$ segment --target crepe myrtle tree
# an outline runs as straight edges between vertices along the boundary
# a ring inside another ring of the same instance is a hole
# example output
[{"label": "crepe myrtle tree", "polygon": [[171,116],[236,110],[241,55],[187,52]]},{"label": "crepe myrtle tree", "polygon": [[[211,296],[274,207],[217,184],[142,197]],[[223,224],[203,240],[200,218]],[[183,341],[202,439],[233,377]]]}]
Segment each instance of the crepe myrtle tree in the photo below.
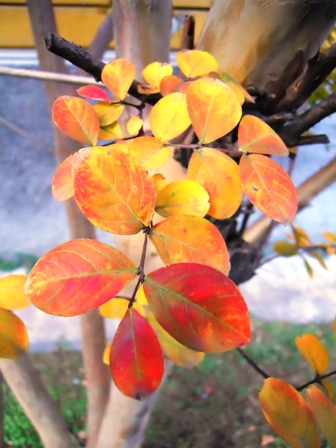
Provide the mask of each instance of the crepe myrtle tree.
[{"label": "crepe myrtle tree", "polygon": [[[237,349],[264,381],[258,398],[267,422],[290,447],[320,447],[319,427],[330,446],[336,446],[332,385],[327,378],[336,372],[328,369],[328,351],[316,336],[308,334],[298,337],[295,344],[314,370],[314,379],[296,387],[269,375],[240,348],[251,338],[248,309],[237,285],[249,279],[264,261],[263,250],[275,222],[292,228],[292,239],[275,244],[277,256],[301,255],[309,274],[312,270],[308,260],[312,256],[324,265],[323,253],[334,254],[336,237],[326,231],[324,244],[314,245],[304,230],[292,224],[296,214],[315,195],[335,180],[336,158],[296,189],[288,173],[272,157],[288,157],[293,168],[296,152],[287,148],[329,141],[327,136],[304,134],[315,124],[334,112],[336,104],[332,88],[324,89],[324,99],[302,108],[336,66],[335,44],[320,54],[319,49],[335,23],[336,1],[214,1],[200,37],[194,49],[192,16],[185,19],[181,51],[176,54],[178,73],[168,64],[171,11],[170,1],[117,1],[89,53],[57,35],[51,4],[46,1],[27,0],[35,41],[43,70],[65,72],[64,59],[71,62],[103,85],[85,85],[79,89],[52,84],[46,85],[55,128],[56,157],[59,163],[51,186],[55,200],[66,202],[71,239],[42,256],[27,277],[8,277],[2,286],[3,291],[26,290],[15,299],[8,292],[2,305],[3,335],[6,340],[0,365],[5,378],[35,426],[46,447],[78,446],[50,398],[39,384],[27,354],[18,358],[28,347],[25,325],[9,310],[21,307],[27,300],[45,312],[61,316],[81,315],[84,366],[88,382],[88,447],[139,447],[160,384],[173,363],[190,367],[202,362],[204,354]],[[113,341],[105,343],[103,316],[121,319]],[[112,17],[116,59],[105,65],[99,57],[111,37]],[[94,226],[114,234],[118,248],[95,240]],[[266,215],[249,228],[249,218],[254,208]]]}]

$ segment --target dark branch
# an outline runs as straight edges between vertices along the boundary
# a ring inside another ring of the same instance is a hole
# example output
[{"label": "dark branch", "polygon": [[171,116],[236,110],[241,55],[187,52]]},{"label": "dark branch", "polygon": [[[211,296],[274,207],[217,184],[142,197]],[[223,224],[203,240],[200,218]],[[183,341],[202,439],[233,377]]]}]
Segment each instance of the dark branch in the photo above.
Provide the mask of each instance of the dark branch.
[{"label": "dark branch", "polygon": [[[101,81],[101,74],[105,64],[92,56],[85,50],[81,47],[53,33],[49,33],[49,34],[45,41],[47,49],[54,54],[70,62],[77,67],[94,77],[97,82]],[[143,102],[154,105],[161,98],[160,94],[145,95],[139,94],[138,89],[139,83],[134,80],[129,90],[129,94]]]},{"label": "dark branch", "polygon": [[296,388],[297,391],[301,391],[310,385],[316,383],[320,383],[322,380],[327,378],[336,374],[336,370],[333,371],[328,373],[320,376],[321,375],[318,375],[312,380]]},{"label": "dark branch", "polygon": [[184,23],[182,34],[182,40],[181,49],[186,50],[192,50],[194,47],[195,24],[195,18],[192,16],[187,15],[185,18]]},{"label": "dark branch", "polygon": [[247,355],[241,348],[238,348],[236,349],[239,353],[248,363],[249,364],[265,379],[269,378],[269,375],[265,372],[256,364],[254,360]]}]

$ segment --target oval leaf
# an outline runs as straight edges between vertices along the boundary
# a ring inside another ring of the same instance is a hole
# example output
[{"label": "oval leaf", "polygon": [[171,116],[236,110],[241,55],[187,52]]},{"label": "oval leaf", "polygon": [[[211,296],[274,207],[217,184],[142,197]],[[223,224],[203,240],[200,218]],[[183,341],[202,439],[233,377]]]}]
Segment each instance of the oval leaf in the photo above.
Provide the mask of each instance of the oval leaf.
[{"label": "oval leaf", "polygon": [[167,76],[162,79],[160,85],[160,92],[162,96],[165,96],[175,92],[178,92],[180,88],[184,81],[180,78],[177,76],[173,75],[171,76]]},{"label": "oval leaf", "polygon": [[181,263],[168,266],[157,270],[148,275],[145,280],[144,289],[150,308],[160,325],[173,337],[183,345],[193,350],[204,352],[221,352],[230,350],[248,342],[250,338],[250,326],[247,308],[244,300],[235,284],[222,273],[208,266],[190,263]]},{"label": "oval leaf", "polygon": [[207,213],[209,209],[209,195],[203,187],[197,183],[190,180],[183,180],[168,184],[168,185],[158,192],[156,200],[156,212],[164,217],[168,217],[172,215],[179,215],[184,214],[204,217]]},{"label": "oval leaf", "polygon": [[262,154],[267,154],[277,156],[287,157],[289,153],[288,149],[282,140],[271,127],[256,116],[249,115],[245,115],[240,122],[238,130],[238,142],[239,150],[243,152]]},{"label": "oval leaf", "polygon": [[274,378],[268,378],[265,381],[259,396],[260,405],[263,413],[267,421],[275,432],[292,448],[319,448],[319,435],[313,414],[307,403],[297,391],[292,386],[285,382]]},{"label": "oval leaf", "polygon": [[224,83],[218,80],[208,79],[200,79],[191,83],[187,90],[186,95],[187,106],[193,129],[201,143],[209,143],[225,135],[234,129],[241,117],[242,113],[242,109],[236,96],[230,88]]},{"label": "oval leaf", "polygon": [[68,96],[60,96],[54,103],[52,109],[52,118],[57,127],[64,133],[75,140],[93,146],[97,143],[100,125],[98,116],[93,107],[86,101],[80,98]]},{"label": "oval leaf", "polygon": [[286,226],[294,219],[297,209],[298,203],[296,191],[291,179],[283,168],[271,159],[265,156],[256,154],[248,155],[244,154],[241,158],[240,165],[240,173],[243,190],[253,205],[272,219],[281,223]]},{"label": "oval leaf", "polygon": [[188,262],[203,264],[210,266],[222,272],[227,275],[230,268],[229,256],[225,242],[219,230],[211,223],[207,220],[196,216],[181,215],[179,216],[173,216],[162,221],[155,225],[150,231],[149,236],[157,250],[160,257],[166,265]]},{"label": "oval leaf", "polygon": [[100,128],[99,135],[99,139],[102,140],[113,140],[122,138],[122,131],[118,122],[114,122],[109,125]]},{"label": "oval leaf", "polygon": [[0,358],[18,359],[22,355],[28,351],[28,346],[29,344],[27,331],[25,326],[21,319],[11,312],[11,311],[0,308]]},{"label": "oval leaf", "polygon": [[191,122],[188,114],[186,100],[186,96],[180,92],[176,92],[168,95],[159,100],[152,109],[150,116],[150,126],[153,133],[156,138],[164,142],[172,139],[178,136],[190,126]]},{"label": "oval leaf", "polygon": [[124,106],[120,103],[100,102],[93,106],[99,118],[100,127],[105,127],[115,122],[121,115],[124,110]]},{"label": "oval leaf", "polygon": [[319,375],[323,375],[327,371],[329,363],[329,355],[327,350],[320,340],[312,334],[305,334],[295,338],[295,343],[298,349],[303,356],[308,362],[315,373]]},{"label": "oval leaf", "polygon": [[31,304],[27,298],[24,292],[24,286],[27,279],[27,275],[12,274],[4,277],[0,278],[0,307],[9,310],[16,310],[20,309],[25,308]]},{"label": "oval leaf", "polygon": [[117,59],[106,64],[102,72],[102,80],[106,86],[115,96],[121,100],[124,100],[133,81],[134,81],[135,77],[136,70],[134,64],[127,60],[123,59]]},{"label": "oval leaf", "polygon": [[187,175],[189,180],[193,180],[201,185],[205,188],[209,195],[210,208],[208,214],[212,217],[218,219],[226,219],[232,216],[240,206],[243,195],[239,172],[239,168],[235,161],[228,156],[212,148],[201,148],[198,150],[194,151],[189,163]]},{"label": "oval leaf", "polygon": [[161,141],[153,137],[148,136],[136,137],[129,145],[128,153],[133,157],[147,170],[153,170],[159,168],[166,163],[169,159],[171,155],[171,148],[163,145]]},{"label": "oval leaf", "polygon": [[119,326],[113,340],[110,355],[110,369],[113,380],[121,392],[125,395],[139,400],[147,397],[157,389],[161,382],[164,370],[164,364],[162,350],[154,331],[145,319],[133,308],[129,308]]},{"label": "oval leaf", "polygon": [[145,80],[149,85],[155,87],[157,93],[160,89],[160,83],[163,78],[167,76],[171,76],[173,72],[173,68],[170,64],[157,62],[154,62],[145,67],[142,74]]},{"label": "oval leaf", "polygon": [[77,93],[82,97],[94,100],[101,101],[109,102],[110,100],[109,96],[105,91],[105,90],[98,86],[90,85],[88,86],[84,86],[78,89],[77,88]]},{"label": "oval leaf", "polygon": [[155,194],[149,177],[145,169],[132,157],[116,149],[97,147],[92,149],[84,149],[75,154],[73,166],[74,172],[74,178],[75,198],[82,212],[91,223],[104,230],[119,234],[135,234],[150,224],[155,206]]},{"label": "oval leaf", "polygon": [[47,313],[63,316],[72,316],[84,313],[98,307],[112,298],[128,283],[137,275],[137,268],[127,257],[114,247],[94,240],[84,239],[79,239],[67,242],[58,246],[43,256],[34,266],[28,277],[25,290],[28,297],[36,307]]},{"label": "oval leaf", "polygon": [[296,244],[288,242],[289,241],[279,241],[275,243],[274,242],[273,248],[276,253],[280,255],[285,257],[289,257],[298,254],[298,252]]},{"label": "oval leaf", "polygon": [[143,119],[137,116],[134,116],[130,118],[127,123],[127,131],[131,136],[135,136],[138,135],[139,132],[143,125]]},{"label": "oval leaf", "polygon": [[184,75],[188,78],[192,78],[208,74],[208,73],[217,69],[218,63],[214,57],[208,53],[204,51],[196,50],[185,50],[179,51],[176,55],[176,61],[179,68]]},{"label": "oval leaf", "polygon": [[52,182],[52,195],[55,200],[59,202],[65,201],[70,198],[74,195],[74,191],[72,171],[72,167],[73,159],[74,155],[72,154],[63,161],[58,167],[54,175]]}]

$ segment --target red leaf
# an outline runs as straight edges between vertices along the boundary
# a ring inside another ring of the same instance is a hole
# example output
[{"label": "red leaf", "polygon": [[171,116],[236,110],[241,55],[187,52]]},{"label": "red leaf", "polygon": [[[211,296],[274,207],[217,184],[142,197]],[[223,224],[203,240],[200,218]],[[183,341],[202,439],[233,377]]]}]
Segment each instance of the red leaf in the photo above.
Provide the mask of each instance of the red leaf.
[{"label": "red leaf", "polygon": [[221,352],[230,350],[248,342],[250,338],[250,326],[247,308],[244,300],[235,284],[222,273],[208,266],[191,263],[182,263],[171,265],[154,271],[145,278],[144,291],[151,309],[156,319],[165,330],[180,343],[193,350],[204,352]]},{"label": "red leaf", "polygon": [[126,313],[118,328],[112,343],[110,358],[110,367],[112,378],[116,385],[122,393],[128,396],[139,400],[147,397],[157,389],[161,382],[164,370],[164,364],[162,350],[155,332],[145,319],[133,308],[129,308]]},{"label": "red leaf", "polygon": [[109,102],[110,101],[110,97],[109,96],[105,90],[98,86],[90,85],[88,86],[84,86],[78,89],[77,88],[77,93],[82,97],[94,100],[101,101]]},{"label": "red leaf", "polygon": [[73,179],[72,172],[72,165],[74,154],[72,154],[63,161],[58,167],[54,175],[52,183],[52,195],[55,200],[59,202],[65,201],[70,198],[74,195]]},{"label": "red leaf", "polygon": [[96,308],[112,298],[128,283],[137,275],[137,268],[127,257],[114,247],[94,240],[86,239],[78,239],[61,244],[43,256],[35,265],[30,273],[26,284],[25,291],[32,303],[38,308],[47,313],[63,316],[71,316],[81,314]]}]

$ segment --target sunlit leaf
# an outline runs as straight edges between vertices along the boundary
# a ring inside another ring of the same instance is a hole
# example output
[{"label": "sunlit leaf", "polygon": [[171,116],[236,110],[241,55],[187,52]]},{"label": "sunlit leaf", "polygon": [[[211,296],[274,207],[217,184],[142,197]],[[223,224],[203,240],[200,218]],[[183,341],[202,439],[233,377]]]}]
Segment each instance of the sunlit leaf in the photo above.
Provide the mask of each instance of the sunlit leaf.
[{"label": "sunlit leaf", "polygon": [[155,211],[163,217],[168,217],[172,215],[184,215],[184,214],[204,217],[207,213],[210,207],[209,200],[209,196],[206,190],[202,186],[195,182],[190,180],[183,180],[171,183],[158,192],[156,199],[156,207]]},{"label": "sunlit leaf", "polygon": [[174,75],[170,76],[167,76],[162,79],[160,85],[160,92],[162,96],[165,96],[175,92],[178,92],[180,88],[184,81],[179,77]]},{"label": "sunlit leaf", "polygon": [[243,154],[240,161],[240,173],[242,185],[245,193],[250,201],[261,211],[272,219],[281,223],[287,225],[294,219],[297,209],[298,202],[295,188],[292,181],[284,169],[274,161],[268,157],[257,154],[247,155]]},{"label": "sunlit leaf", "polygon": [[160,90],[160,83],[163,78],[167,76],[171,76],[173,72],[173,68],[170,64],[157,62],[154,62],[145,67],[143,71],[143,77],[147,83],[155,88],[158,93]]},{"label": "sunlit leaf", "polygon": [[328,268],[324,260],[322,255],[319,252],[311,250],[310,249],[309,253],[311,257],[315,258],[324,269],[328,270]]},{"label": "sunlit leaf", "polygon": [[178,215],[165,219],[154,226],[149,233],[150,238],[157,250],[160,257],[166,265],[177,263],[191,262],[208,265],[222,272],[227,275],[230,268],[229,256],[224,239],[218,229],[211,223],[207,220],[197,216],[183,215]]},{"label": "sunlit leaf", "polygon": [[106,64],[102,72],[102,80],[106,86],[115,96],[121,100],[124,100],[133,81],[134,81],[135,77],[136,70],[134,64],[129,61],[125,59],[117,59]]},{"label": "sunlit leaf", "polygon": [[118,122],[114,122],[107,126],[100,128],[99,132],[99,136],[98,136],[100,140],[113,140],[122,138],[122,131]]},{"label": "sunlit leaf", "polygon": [[143,136],[135,138],[130,144],[128,151],[130,155],[136,159],[146,170],[153,170],[159,168],[166,163],[169,159],[171,155],[171,148],[163,145],[161,141],[153,137],[149,136]]},{"label": "sunlit leaf", "polygon": [[132,157],[116,149],[97,147],[92,149],[87,148],[79,151],[75,156],[73,166],[74,178],[75,198],[82,212],[91,223],[104,230],[119,234],[133,234],[137,233],[150,224],[155,206],[155,196],[151,181],[145,169]]},{"label": "sunlit leaf", "polygon": [[236,96],[226,84],[218,80],[206,78],[197,80],[190,84],[187,90],[186,96],[188,112],[191,120],[192,126],[198,138],[201,143],[209,143],[225,135],[234,129],[241,117],[242,111],[238,100]]},{"label": "sunlit leaf", "polygon": [[210,208],[208,214],[217,219],[226,219],[232,216],[237,210],[240,205],[243,196],[243,192],[241,184],[238,165],[231,158],[217,150],[210,148],[200,148],[194,152],[190,160],[187,174],[189,180],[192,180],[200,184],[205,188],[209,195]]},{"label": "sunlit leaf", "polygon": [[318,389],[315,385],[311,385],[306,391],[305,393],[307,401],[314,414],[316,420],[321,430],[325,436],[331,448],[336,448],[336,409],[331,402],[325,395],[323,392]]},{"label": "sunlit leaf", "polygon": [[310,264],[307,260],[306,258],[302,257],[303,259],[304,265],[307,271],[308,275],[312,278],[314,273],[313,270],[312,266]]},{"label": "sunlit leaf", "polygon": [[209,72],[214,71],[218,67],[218,63],[214,57],[208,53],[204,51],[196,50],[185,50],[179,51],[176,55],[176,61],[179,68],[184,75],[188,78],[192,78],[208,74]]},{"label": "sunlit leaf", "polygon": [[302,228],[293,226],[292,225],[292,229],[294,237],[296,242],[299,247],[309,247],[312,243],[309,237],[305,231]]},{"label": "sunlit leaf", "polygon": [[153,188],[154,188],[155,194],[158,194],[160,190],[162,190],[166,185],[167,187],[168,183],[167,181],[161,173],[157,173],[152,176],[151,175],[151,180]]},{"label": "sunlit leaf", "polygon": [[24,308],[31,305],[24,292],[24,286],[27,279],[27,275],[15,274],[11,274],[0,278],[0,307],[9,310],[16,310]]},{"label": "sunlit leaf", "polygon": [[36,307],[47,313],[63,316],[71,316],[81,314],[98,307],[112,298],[128,283],[137,275],[137,268],[125,255],[113,247],[95,240],[79,239],[63,243],[47,253],[35,264],[28,277],[25,289],[27,296]]},{"label": "sunlit leaf", "polygon": [[155,330],[164,353],[169,359],[179,366],[191,369],[193,367],[199,364],[203,361],[204,357],[204,353],[192,350],[179,343],[178,341],[168,334],[156,320],[152,314],[149,321],[154,330]]},{"label": "sunlit leaf", "polygon": [[75,140],[94,146],[97,142],[99,130],[99,119],[97,114],[93,107],[86,101],[80,98],[68,96],[62,96],[57,98],[52,107],[52,118],[57,127],[64,133]]},{"label": "sunlit leaf", "polygon": [[220,79],[224,82],[233,90],[237,97],[241,105],[246,100],[250,102],[255,102],[253,98],[236,80],[227,73],[225,72],[220,72],[219,75]]},{"label": "sunlit leaf", "polygon": [[105,347],[103,354],[103,363],[107,365],[111,364],[110,363],[110,358],[111,348],[113,340]]},{"label": "sunlit leaf", "polygon": [[323,234],[324,238],[328,241],[333,244],[336,243],[336,235],[335,235],[330,232],[324,232]]},{"label": "sunlit leaf", "polygon": [[274,431],[292,448],[320,448],[318,431],[312,411],[306,402],[295,388],[284,381],[274,378],[269,378],[265,380],[259,396],[260,405],[263,413],[267,421]]},{"label": "sunlit leaf", "polygon": [[28,351],[28,346],[29,344],[27,331],[25,326],[21,319],[10,311],[5,309],[0,308],[0,358],[18,359],[23,354]]},{"label": "sunlit leaf", "polygon": [[250,338],[250,326],[247,308],[244,300],[235,284],[222,273],[208,266],[191,263],[181,263],[171,265],[157,270],[145,277],[144,289],[150,308],[160,325],[173,337],[183,345],[193,350],[204,352],[221,352],[230,350],[248,342]]},{"label": "sunlit leaf", "polygon": [[321,380],[321,385],[324,389],[326,392],[327,397],[332,401],[335,399],[335,388],[333,382],[330,380]]},{"label": "sunlit leaf", "polygon": [[143,125],[143,119],[137,116],[134,116],[130,118],[127,123],[127,131],[131,136],[135,136],[138,135],[139,132]]},{"label": "sunlit leaf", "polygon": [[[112,319],[122,319],[124,316],[126,311],[129,304],[129,299],[120,297],[116,297],[103,304],[99,308],[99,313],[102,317]],[[136,301],[133,305],[134,309],[135,309],[142,315],[144,314],[141,306]]]},{"label": "sunlit leaf", "polygon": [[100,127],[105,127],[115,122],[121,115],[124,110],[124,106],[120,103],[100,102],[93,106],[99,118]]},{"label": "sunlit leaf", "polygon": [[327,350],[320,340],[312,334],[305,334],[295,338],[295,343],[298,349],[310,365],[312,369],[316,374],[322,375],[327,372],[329,361],[329,355]]},{"label": "sunlit leaf", "polygon": [[250,115],[245,115],[240,122],[238,130],[238,142],[239,150],[246,153],[250,153],[265,154],[285,157],[289,155],[288,149],[282,140],[270,126],[256,116]]},{"label": "sunlit leaf", "polygon": [[98,86],[90,85],[89,86],[85,86],[78,89],[77,88],[77,93],[82,97],[94,100],[101,101],[109,102],[110,100],[109,96],[106,92],[105,90]]},{"label": "sunlit leaf", "polygon": [[147,321],[133,308],[129,308],[119,326],[113,340],[110,355],[110,367],[112,378],[119,390],[125,395],[139,400],[147,397],[159,387],[162,379],[164,368],[164,364],[162,350],[156,335],[154,331]]},{"label": "sunlit leaf", "polygon": [[74,191],[73,182],[72,171],[73,153],[63,161],[58,167],[54,175],[52,182],[52,195],[55,200],[59,202],[65,201],[70,198],[74,195]]},{"label": "sunlit leaf", "polygon": [[287,241],[279,241],[275,243],[274,242],[273,248],[276,253],[282,256],[287,257],[293,256],[299,253],[298,252],[296,245]]},{"label": "sunlit leaf", "polygon": [[176,92],[168,95],[159,100],[153,108],[150,114],[150,126],[153,133],[156,138],[164,142],[172,139],[178,136],[190,126],[191,122],[188,114],[186,100],[186,96],[180,92]]}]

